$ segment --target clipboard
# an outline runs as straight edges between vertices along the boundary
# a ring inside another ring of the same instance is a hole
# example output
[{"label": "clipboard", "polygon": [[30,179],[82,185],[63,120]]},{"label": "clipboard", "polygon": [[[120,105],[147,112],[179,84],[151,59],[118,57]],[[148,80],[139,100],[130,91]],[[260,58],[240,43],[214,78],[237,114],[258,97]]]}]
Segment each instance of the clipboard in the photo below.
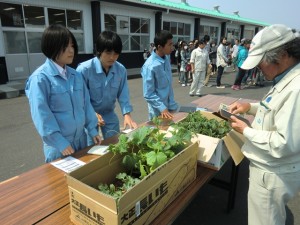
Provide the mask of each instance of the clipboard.
[{"label": "clipboard", "polygon": [[251,127],[251,125],[249,121],[250,120],[248,120],[245,118],[241,116],[234,114],[233,114],[226,110],[222,109],[220,109],[220,113],[219,113],[220,115],[223,119],[230,120],[230,117],[233,116],[240,120],[244,122],[250,127]]}]

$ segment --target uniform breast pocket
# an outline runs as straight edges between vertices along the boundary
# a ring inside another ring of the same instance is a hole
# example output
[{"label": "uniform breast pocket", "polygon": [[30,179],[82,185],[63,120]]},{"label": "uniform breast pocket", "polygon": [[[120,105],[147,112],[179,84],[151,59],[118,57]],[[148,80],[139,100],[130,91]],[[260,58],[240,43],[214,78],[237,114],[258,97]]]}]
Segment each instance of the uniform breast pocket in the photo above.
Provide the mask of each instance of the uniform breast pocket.
[{"label": "uniform breast pocket", "polygon": [[271,125],[274,124],[273,119],[273,114],[271,109],[266,109],[266,108],[261,106],[261,107],[258,108],[255,118],[255,121],[254,128],[262,130],[271,130]]},{"label": "uniform breast pocket", "polygon": [[118,94],[118,92],[120,85],[121,80],[117,79],[116,79],[112,81],[110,87],[111,87],[110,89],[110,93],[113,99],[116,99]]},{"label": "uniform breast pocket", "polygon": [[84,106],[84,100],[83,87],[83,83],[80,83],[76,82],[74,86],[74,94],[76,103],[78,106],[83,108]]},{"label": "uniform breast pocket", "polygon": [[102,84],[99,82],[95,83],[95,82],[89,84],[90,88],[90,97],[92,101],[92,102],[96,102],[98,103],[102,101],[102,90],[103,92],[102,88]]},{"label": "uniform breast pocket", "polygon": [[51,90],[50,103],[50,107],[53,112],[63,112],[72,110],[72,104],[69,92],[68,91],[65,87],[61,86],[52,86]]},{"label": "uniform breast pocket", "polygon": [[157,78],[157,84],[159,89],[163,89],[167,87],[168,85],[168,80],[166,76],[164,75],[163,75]]}]

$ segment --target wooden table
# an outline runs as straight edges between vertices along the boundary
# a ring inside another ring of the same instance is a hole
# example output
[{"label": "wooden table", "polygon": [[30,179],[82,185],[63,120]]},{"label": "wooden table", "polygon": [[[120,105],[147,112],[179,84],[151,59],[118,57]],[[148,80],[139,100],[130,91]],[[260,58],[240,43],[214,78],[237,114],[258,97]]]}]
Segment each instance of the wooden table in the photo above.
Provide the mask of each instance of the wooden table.
[{"label": "wooden table", "polygon": [[[44,165],[0,183],[0,224],[61,224],[72,224],[69,219],[70,211],[68,188],[65,177],[64,172],[49,164]],[[168,224],[175,220],[177,216],[181,213],[194,197],[202,186],[213,178],[217,171],[199,164],[197,170],[197,176],[195,181],[189,185],[185,191],[179,195],[177,199],[166,208],[153,222],[153,224]],[[239,99],[212,95],[208,95],[191,102],[198,106],[207,108],[212,111],[216,111],[220,103],[229,104]],[[77,153],[76,157],[85,162],[90,161],[100,156],[90,155],[86,154],[88,148]],[[185,115],[184,113],[176,113],[173,121],[177,121]],[[105,140],[105,144],[117,142],[117,137]]]}]

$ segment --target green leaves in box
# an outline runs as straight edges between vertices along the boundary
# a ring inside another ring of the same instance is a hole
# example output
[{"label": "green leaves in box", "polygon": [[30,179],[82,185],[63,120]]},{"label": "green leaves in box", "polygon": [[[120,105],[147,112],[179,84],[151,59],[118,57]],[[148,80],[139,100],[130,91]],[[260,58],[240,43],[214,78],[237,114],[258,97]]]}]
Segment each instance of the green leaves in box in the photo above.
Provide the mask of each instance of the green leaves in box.
[{"label": "green leaves in box", "polygon": [[193,112],[189,113],[185,119],[177,123],[177,125],[191,131],[191,132],[205,135],[218,138],[223,138],[231,129],[228,122],[224,120],[219,121],[215,119],[209,119],[202,115],[201,112],[195,111],[197,112]]},{"label": "green leaves in box", "polygon": [[190,143],[191,137],[191,132],[182,127],[176,127],[170,131],[168,136],[157,127],[152,127],[144,126],[127,135],[123,134],[119,135],[119,141],[117,144],[113,144],[109,146],[108,150],[115,154],[119,154],[124,155],[122,162],[125,166],[131,173],[136,172],[140,173],[140,179],[146,176],[159,166],[166,162]]}]

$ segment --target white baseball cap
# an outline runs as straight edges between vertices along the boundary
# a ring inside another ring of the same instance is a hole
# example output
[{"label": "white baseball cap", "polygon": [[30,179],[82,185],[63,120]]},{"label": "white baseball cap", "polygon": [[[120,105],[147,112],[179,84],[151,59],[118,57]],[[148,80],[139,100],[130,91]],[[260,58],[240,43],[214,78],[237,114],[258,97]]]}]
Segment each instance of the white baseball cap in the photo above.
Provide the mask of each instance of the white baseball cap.
[{"label": "white baseball cap", "polygon": [[242,69],[247,70],[251,69],[255,67],[259,64],[263,57],[266,52],[276,48],[285,44],[300,36],[297,33],[292,31],[292,29],[284,25],[280,24],[275,24],[270,26],[266,27],[257,33],[252,40],[250,47],[248,56],[244,62],[241,67]]}]

